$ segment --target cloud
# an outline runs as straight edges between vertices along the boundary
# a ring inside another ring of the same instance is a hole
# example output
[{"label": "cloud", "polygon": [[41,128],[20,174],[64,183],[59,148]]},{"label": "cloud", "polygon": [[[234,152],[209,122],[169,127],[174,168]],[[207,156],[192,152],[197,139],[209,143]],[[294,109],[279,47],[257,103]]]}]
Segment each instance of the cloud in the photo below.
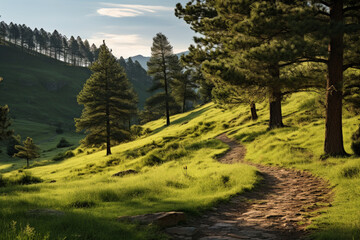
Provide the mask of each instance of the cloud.
[{"label": "cloud", "polygon": [[149,55],[150,53],[151,42],[148,42],[140,37],[139,35],[135,34],[124,35],[118,34],[101,33],[97,33],[87,40],[90,42],[95,43],[99,47],[102,43],[104,39],[107,46],[112,50],[113,54],[117,57],[123,56],[125,58],[136,55],[140,54],[145,55]]},{"label": "cloud", "polygon": [[134,17],[148,13],[155,13],[161,11],[173,11],[173,8],[169,7],[161,6],[143,5],[123,4],[103,3],[101,4],[107,7],[105,8],[101,8],[97,10],[97,13],[103,16],[116,17],[116,18],[129,17]]}]

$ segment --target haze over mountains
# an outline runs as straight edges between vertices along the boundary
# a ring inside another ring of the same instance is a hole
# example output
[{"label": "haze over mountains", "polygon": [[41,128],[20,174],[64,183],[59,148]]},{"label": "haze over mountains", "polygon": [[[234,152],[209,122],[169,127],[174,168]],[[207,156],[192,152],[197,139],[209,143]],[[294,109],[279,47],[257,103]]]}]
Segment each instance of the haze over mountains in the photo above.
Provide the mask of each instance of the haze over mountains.
[{"label": "haze over mountains", "polygon": [[[147,64],[147,63],[150,59],[150,57],[148,57],[141,55],[135,55],[137,56],[130,57],[134,62],[137,61],[138,61],[141,65],[146,71],[148,69]],[[186,55],[190,52],[187,51],[183,51],[185,52],[181,52],[176,54],[179,58],[183,55]]]}]

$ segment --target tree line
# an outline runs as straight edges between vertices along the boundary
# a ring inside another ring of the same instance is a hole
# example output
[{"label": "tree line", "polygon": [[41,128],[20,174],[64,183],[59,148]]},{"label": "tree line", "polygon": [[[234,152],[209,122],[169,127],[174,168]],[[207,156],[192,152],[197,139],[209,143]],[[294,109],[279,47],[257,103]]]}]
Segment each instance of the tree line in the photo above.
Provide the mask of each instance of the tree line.
[{"label": "tree line", "polygon": [[349,0],[296,0],[292,1],[282,0],[261,1],[233,0],[191,0],[185,5],[178,3],[174,14],[188,23],[199,36],[194,38],[195,44],[190,46],[190,54],[182,59],[190,66],[197,66],[205,78],[211,81],[214,87],[212,91],[214,97],[220,101],[238,103],[249,103],[253,110],[256,103],[268,98],[269,104],[269,129],[283,127],[281,103],[283,98],[287,95],[296,92],[314,89],[323,89],[325,93],[326,115],[324,153],[331,156],[346,155],[343,144],[342,121],[343,100],[349,98],[359,106],[359,98],[349,97],[359,90],[359,72],[360,64],[358,60],[360,56],[360,2]]},{"label": "tree line", "polygon": [[24,49],[36,52],[73,65],[76,66],[88,66],[93,63],[98,56],[99,50],[94,43],[90,46],[88,40],[83,41],[79,35],[76,39],[73,35],[69,38],[55,30],[51,33],[44,30],[43,28],[39,29],[32,29],[24,24],[16,24],[12,23],[8,24],[3,21],[0,24],[0,44],[11,43]]}]

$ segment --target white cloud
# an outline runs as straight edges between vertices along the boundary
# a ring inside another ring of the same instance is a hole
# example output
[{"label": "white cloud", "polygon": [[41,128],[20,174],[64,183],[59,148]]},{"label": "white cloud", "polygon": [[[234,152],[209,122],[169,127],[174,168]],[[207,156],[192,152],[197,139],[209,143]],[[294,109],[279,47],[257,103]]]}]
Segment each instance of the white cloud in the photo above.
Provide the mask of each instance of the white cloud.
[{"label": "white cloud", "polygon": [[104,39],[107,46],[112,50],[113,54],[117,57],[123,56],[125,58],[136,55],[141,54],[146,56],[150,55],[151,42],[148,42],[140,37],[140,36],[136,34],[124,35],[104,33],[98,33],[88,39],[88,41],[94,43],[99,47],[103,42]]},{"label": "white cloud", "polygon": [[107,7],[108,8],[101,8],[97,10],[97,13],[104,16],[117,17],[115,18],[129,17],[133,17],[141,15],[148,13],[155,13],[161,11],[173,11],[173,8],[169,7],[162,6],[142,5],[124,4],[102,3],[103,5]]}]

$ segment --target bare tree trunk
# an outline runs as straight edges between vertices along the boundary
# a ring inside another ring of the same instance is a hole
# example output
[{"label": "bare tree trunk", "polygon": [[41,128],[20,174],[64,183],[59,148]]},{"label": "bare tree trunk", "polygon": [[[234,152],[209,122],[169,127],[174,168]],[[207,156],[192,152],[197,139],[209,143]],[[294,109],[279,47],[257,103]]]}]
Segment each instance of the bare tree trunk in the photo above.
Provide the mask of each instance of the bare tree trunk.
[{"label": "bare tree trunk", "polygon": [[165,95],[166,115],[166,125],[168,126],[170,125],[170,121],[169,104],[169,99],[168,86],[168,82],[166,69],[165,58],[164,53],[162,56],[163,66],[163,70],[165,86],[164,85],[165,91]]},{"label": "bare tree trunk", "polygon": [[256,105],[253,101],[250,105],[251,109],[251,119],[253,120],[257,120],[258,118],[256,107]]},{"label": "bare tree trunk", "polygon": [[[282,111],[281,106],[282,94],[280,89],[275,83],[273,87],[271,88],[270,89],[270,95],[269,99],[270,105],[270,112],[269,129],[279,128],[284,127],[282,120]],[[273,78],[275,82],[278,81],[280,76],[280,70],[278,65],[276,65],[272,67],[271,72]]]},{"label": "bare tree trunk", "polygon": [[[329,51],[330,51],[328,67],[327,89],[326,96],[326,114],[325,141],[324,148],[325,154],[333,156],[346,155],[343,145],[342,120],[342,104],[343,72],[343,65],[344,43],[343,38],[345,33],[341,32],[337,32],[331,36],[330,40]],[[330,20],[335,24],[343,24],[344,19],[343,12],[343,0],[336,0],[333,4],[330,10]]]},{"label": "bare tree trunk", "polygon": [[[110,136],[111,132],[110,123],[110,115],[109,100],[108,96],[107,96],[106,105],[106,124],[107,144],[106,142],[107,147],[107,151],[106,155],[111,155],[111,140]],[[106,95],[109,95],[108,94],[108,90],[109,92],[108,85],[108,81],[107,70],[105,75],[106,79]]]}]

